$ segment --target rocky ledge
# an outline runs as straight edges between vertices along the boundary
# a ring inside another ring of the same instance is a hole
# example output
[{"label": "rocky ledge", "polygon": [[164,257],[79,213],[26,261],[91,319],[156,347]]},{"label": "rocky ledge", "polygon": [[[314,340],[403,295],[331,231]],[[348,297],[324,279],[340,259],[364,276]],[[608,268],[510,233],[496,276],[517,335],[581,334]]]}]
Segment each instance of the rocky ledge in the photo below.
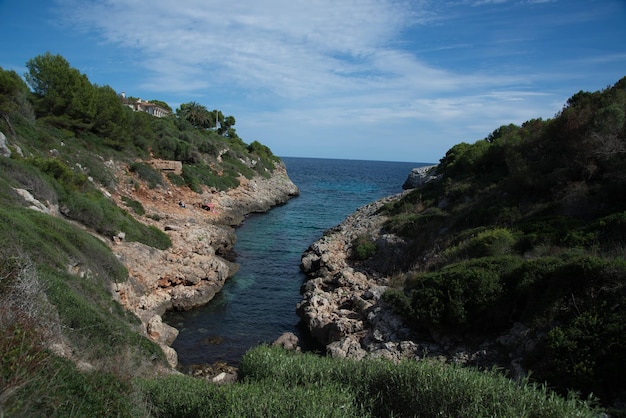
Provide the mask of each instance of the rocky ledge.
[{"label": "rocky ledge", "polygon": [[[506,334],[487,340],[476,340],[469,336],[455,337],[442,334],[418,334],[410,329],[403,319],[394,313],[392,307],[385,303],[382,296],[393,277],[394,261],[402,259],[404,251],[410,243],[392,234],[387,234],[382,227],[387,218],[378,212],[384,204],[399,198],[404,194],[398,194],[378,201],[360,208],[337,226],[329,230],[302,255],[301,268],[309,278],[301,287],[302,300],[296,310],[313,337],[326,348],[327,354],[333,357],[360,359],[366,357],[383,357],[395,361],[428,357],[461,364],[489,367],[495,365],[510,368],[514,375],[524,375],[520,360],[524,352],[532,348],[533,340],[529,330],[521,324],[516,324]],[[351,258],[353,244],[356,238],[363,235],[367,236],[376,243],[377,253],[372,259],[362,262]]]},{"label": "rocky ledge", "polygon": [[[162,316],[168,309],[187,310],[207,303],[220,291],[226,280],[237,271],[238,266],[233,260],[232,249],[236,240],[233,227],[242,222],[246,214],[265,211],[276,205],[283,203],[300,192],[290,180],[284,166],[280,165],[269,178],[256,177],[250,180],[243,178],[239,187],[226,192],[208,191],[202,194],[174,187],[149,189],[142,186],[137,190],[122,179],[116,184],[122,185],[112,197],[120,207],[124,207],[122,197],[128,197],[141,202],[149,217],[141,217],[140,221],[153,225],[167,233],[173,244],[168,250],[160,250],[135,242],[126,242],[122,236],[113,237],[112,250],[129,270],[129,281],[114,284],[112,292],[120,303],[140,318],[146,335],[160,345],[173,368],[177,365],[177,354],[170,346],[178,334],[176,329],[162,322]],[[127,172],[121,167],[119,176],[128,176]]]}]

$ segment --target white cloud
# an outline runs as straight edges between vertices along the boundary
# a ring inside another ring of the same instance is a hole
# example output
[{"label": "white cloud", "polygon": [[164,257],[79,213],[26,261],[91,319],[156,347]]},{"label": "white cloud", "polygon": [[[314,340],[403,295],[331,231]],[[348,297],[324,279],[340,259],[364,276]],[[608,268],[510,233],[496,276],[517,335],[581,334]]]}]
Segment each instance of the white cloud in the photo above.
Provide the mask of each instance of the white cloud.
[{"label": "white cloud", "polygon": [[159,79],[169,75],[172,80],[187,80],[197,75],[184,68],[201,68],[207,79],[230,80],[244,87],[261,86],[280,96],[300,96],[324,89],[334,89],[342,84],[342,78],[373,69],[368,65],[367,57],[390,41],[396,33],[409,23],[409,14],[394,1],[304,1],[282,0],[273,1],[213,2],[190,0],[175,3],[166,0],[144,1],[105,0],[100,2],[65,0],[63,12],[73,25],[84,30],[96,30],[108,42],[132,49],[144,56],[149,76],[151,71]]},{"label": "white cloud", "polygon": [[[511,7],[499,7],[499,3],[508,3],[517,7],[542,0],[462,0],[450,2],[403,0],[244,0],[233,2],[198,0],[56,0],[66,26],[96,35],[105,43],[134,52],[142,73],[141,88],[155,93],[152,97],[173,92],[190,100],[199,96],[210,97],[213,102],[209,107],[236,107],[238,131],[255,128],[252,140],[261,132],[286,145],[294,134],[304,141],[336,147],[338,142],[322,142],[335,133],[344,140],[355,142],[349,132],[376,135],[389,131],[406,143],[415,136],[477,139],[504,123],[517,123],[544,114],[567,97],[534,93],[544,80],[556,85],[565,74],[547,74],[534,68],[540,63],[526,63],[527,45],[532,49],[554,25],[550,15],[532,20],[536,26],[530,32],[517,16],[510,29],[507,21],[493,11]],[[485,31],[500,31],[487,37],[457,36],[456,25],[462,25],[468,8],[483,21]],[[462,65],[453,66],[425,61],[427,57],[444,55],[451,61],[462,55]],[[423,29],[431,26],[447,29],[436,33],[442,38],[431,39]],[[581,19],[579,11],[562,17],[563,24]],[[624,60],[623,54],[607,53],[604,57],[617,63]],[[484,16],[478,5],[494,10]],[[215,103],[217,91],[223,93],[222,102]],[[575,71],[576,65],[561,71]]]}]

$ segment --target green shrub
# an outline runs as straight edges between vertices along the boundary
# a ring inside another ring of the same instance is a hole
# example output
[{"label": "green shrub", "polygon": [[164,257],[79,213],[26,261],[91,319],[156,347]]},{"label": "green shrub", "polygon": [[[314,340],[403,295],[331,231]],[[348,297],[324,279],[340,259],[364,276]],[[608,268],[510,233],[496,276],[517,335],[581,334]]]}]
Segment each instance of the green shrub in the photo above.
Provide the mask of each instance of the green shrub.
[{"label": "green shrub", "polygon": [[378,248],[372,238],[367,235],[363,234],[358,236],[352,243],[352,253],[355,258],[359,260],[365,260],[375,255]]},{"label": "green shrub", "polygon": [[136,221],[131,224],[128,229],[123,229],[126,233],[126,239],[129,241],[135,241],[140,242],[154,248],[164,250],[171,247],[172,243],[168,235],[156,227],[151,225],[147,226]]},{"label": "green shrub", "polygon": [[146,182],[149,188],[152,189],[156,188],[158,186],[165,186],[165,182],[162,175],[160,171],[148,164],[136,162],[130,165],[129,170],[137,175],[141,179]]},{"label": "green shrub", "polygon": [[545,343],[541,348],[543,352],[543,360],[536,365],[539,378],[548,379],[558,387],[577,387],[584,393],[602,393],[606,399],[619,399],[626,389],[623,383],[623,377],[626,370],[623,360],[626,353],[626,309],[609,305],[608,301],[603,301],[596,307],[580,312],[574,319],[553,328],[548,333]]},{"label": "green shrub", "polygon": [[224,162],[223,166],[225,171],[229,172],[230,176],[236,177],[240,174],[249,179],[253,178],[255,174],[254,170],[246,165],[242,160],[243,156],[232,153],[228,153],[222,156]]},{"label": "green shrub", "polygon": [[81,152],[78,159],[78,163],[80,163],[81,167],[87,171],[88,175],[94,179],[94,181],[106,187],[113,186],[115,183],[115,179],[109,168],[103,163],[102,157],[93,155],[93,154],[86,152]]},{"label": "green shrub", "polygon": [[[132,399],[131,390],[123,378],[150,368],[150,358],[163,363],[164,357],[160,347],[135,331],[140,320],[111,299],[110,282],[127,278],[127,272],[107,246],[97,239],[64,221],[31,210],[0,207],[0,235],[11,238],[10,230],[20,236],[13,247],[3,249],[0,264],[0,381],[2,392],[0,399],[0,413],[7,416],[134,416],[146,414]],[[50,342],[62,338],[71,345],[76,355],[94,365],[96,370],[85,373],[78,371],[72,361],[57,358],[46,349]],[[32,264],[23,265],[19,260],[27,253]]]},{"label": "green shrub", "polygon": [[57,159],[53,158],[46,159],[36,157],[29,162],[44,172],[58,181],[65,189],[76,190],[81,188],[87,181],[87,177],[81,173],[76,173],[64,163]]},{"label": "green shrub", "polygon": [[389,218],[385,223],[385,227],[398,234],[405,237],[414,237],[423,236],[425,229],[436,229],[437,225],[449,216],[444,210],[434,207],[428,208],[422,211],[414,211],[414,204],[406,202],[392,210],[397,213]]},{"label": "green shrub", "polygon": [[147,412],[137,400],[133,398],[133,389],[127,382],[112,374],[96,370],[88,373],[78,371],[71,361],[52,356],[46,364],[30,376],[30,380],[10,398],[5,410],[8,416],[44,416],[49,417],[86,416],[146,416]]},{"label": "green shrub", "polygon": [[241,417],[355,417],[365,416],[357,406],[358,402],[348,390],[338,385],[331,384],[303,386],[286,384],[282,382],[265,381],[261,383],[253,382],[245,382],[232,385],[217,385],[185,376],[173,376],[165,378],[139,381],[139,384],[159,416],[186,417],[214,417],[218,416]]},{"label": "green shrub", "polygon": [[394,307],[399,314],[404,315],[413,323],[428,330],[443,329],[454,332],[488,332],[505,329],[519,313],[515,304],[511,302],[517,290],[512,284],[512,276],[523,260],[515,256],[500,256],[498,257],[487,257],[450,264],[436,271],[410,275],[405,283],[405,291],[396,290],[386,292],[386,298]]},{"label": "green shrub", "polygon": [[119,232],[119,226],[110,222],[112,220],[106,217],[102,199],[103,197],[95,195],[89,195],[81,193],[70,193],[62,202],[64,206],[62,209],[64,214],[69,218],[79,222],[88,227],[92,228],[99,233],[108,236],[113,236]]},{"label": "green shrub", "polygon": [[[43,202],[48,202],[55,205],[58,201],[57,193],[52,184],[53,180],[51,180],[35,167],[26,160],[17,160],[5,158],[0,158],[0,176],[4,181],[2,182],[4,187],[8,187],[9,184],[14,187],[22,188],[27,190],[37,199]],[[7,197],[12,193],[7,189],[1,193]]]},{"label": "green shrub", "polygon": [[112,300],[105,280],[86,280],[70,274],[42,267],[39,269],[41,277],[49,283],[48,296],[51,302],[56,306],[62,322],[67,328],[67,337],[77,349],[81,350],[82,356],[103,364],[107,362],[113,366],[119,359],[121,354],[131,348],[134,352],[129,356],[134,359],[129,361],[134,362],[133,366],[137,366],[151,358],[163,359],[163,355],[159,347],[154,343],[136,332],[130,325],[138,323],[138,319],[132,314],[124,310],[119,303]]},{"label": "green shrub", "polygon": [[180,187],[186,185],[185,179],[181,176],[173,173],[168,173],[167,176],[172,185]]},{"label": "green shrub", "polygon": [[183,177],[190,188],[198,193],[202,193],[201,185],[203,184],[209,187],[214,187],[218,190],[227,190],[238,187],[240,183],[237,178],[237,174],[230,173],[224,173],[220,175],[213,171],[208,165],[202,164],[197,164],[193,165],[183,164]]},{"label": "green shrub", "polygon": [[598,219],[593,226],[593,229],[597,229],[599,232],[599,240],[605,248],[615,248],[626,247],[626,212],[620,212]]},{"label": "green shrub", "polygon": [[443,253],[447,260],[452,261],[468,258],[475,258],[505,255],[511,253],[516,241],[512,232],[505,228],[490,229],[473,234],[468,238],[464,239],[458,244],[445,250]]},{"label": "green shrub", "polygon": [[131,199],[123,195],[122,200],[122,201],[137,214],[141,216],[145,214],[145,210],[141,202]]}]

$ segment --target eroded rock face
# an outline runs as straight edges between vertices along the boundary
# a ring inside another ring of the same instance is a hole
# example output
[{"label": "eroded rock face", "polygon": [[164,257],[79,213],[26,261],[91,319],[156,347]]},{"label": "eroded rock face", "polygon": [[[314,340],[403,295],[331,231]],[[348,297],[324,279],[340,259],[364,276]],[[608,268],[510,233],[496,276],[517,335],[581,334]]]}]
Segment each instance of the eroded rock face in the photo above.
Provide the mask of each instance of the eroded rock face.
[{"label": "eroded rock face", "polygon": [[299,339],[294,333],[290,332],[285,332],[278,337],[271,345],[281,347],[286,350],[295,351],[301,351],[299,344]]},{"label": "eroded rock face", "polygon": [[[168,309],[187,310],[208,303],[222,288],[226,280],[238,270],[238,265],[232,261],[232,249],[237,239],[232,226],[241,222],[247,213],[269,210],[273,206],[284,202],[299,193],[298,188],[289,180],[285,168],[281,165],[269,179],[259,177],[249,180],[242,178],[240,187],[226,192],[206,192],[201,195],[189,190],[155,189],[144,189],[134,190],[127,181],[117,181],[121,186],[112,197],[123,208],[122,196],[129,197],[140,202],[150,217],[141,217],[140,221],[153,225],[167,233],[173,243],[170,249],[160,250],[135,242],[125,242],[123,236],[112,237],[112,249],[129,271],[129,281],[114,284],[112,292],[118,301],[141,319],[146,335],[161,346],[172,367],[177,366],[176,352],[169,347],[177,335],[177,330],[162,322],[161,317]],[[210,201],[210,209],[205,209]]]}]

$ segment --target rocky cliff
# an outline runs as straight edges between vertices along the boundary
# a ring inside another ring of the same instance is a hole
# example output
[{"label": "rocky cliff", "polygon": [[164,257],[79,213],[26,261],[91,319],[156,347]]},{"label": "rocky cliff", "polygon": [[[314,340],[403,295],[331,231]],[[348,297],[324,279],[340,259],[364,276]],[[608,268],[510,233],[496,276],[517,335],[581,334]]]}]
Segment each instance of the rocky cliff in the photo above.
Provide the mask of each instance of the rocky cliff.
[{"label": "rocky cliff", "polygon": [[[233,227],[240,223],[248,213],[266,211],[275,205],[283,203],[300,192],[288,177],[285,167],[280,165],[269,178],[256,177],[250,180],[241,177],[241,186],[226,192],[208,191],[200,195],[186,188],[171,187],[150,189],[141,185],[138,190],[122,178],[118,179],[118,188],[112,196],[122,208],[124,197],[140,201],[149,217],[142,216],[140,220],[166,231],[173,243],[170,249],[160,250],[135,242],[127,242],[121,237],[114,237],[112,247],[114,252],[129,270],[129,280],[124,283],[116,283],[112,291],[118,301],[140,318],[147,334],[151,339],[160,344],[172,366],[177,365],[177,355],[170,345],[177,336],[178,331],[162,322],[162,316],[167,309],[187,310],[209,302],[239,267],[233,262],[232,249],[236,239]],[[129,176],[123,166],[118,169],[119,177]]]}]

